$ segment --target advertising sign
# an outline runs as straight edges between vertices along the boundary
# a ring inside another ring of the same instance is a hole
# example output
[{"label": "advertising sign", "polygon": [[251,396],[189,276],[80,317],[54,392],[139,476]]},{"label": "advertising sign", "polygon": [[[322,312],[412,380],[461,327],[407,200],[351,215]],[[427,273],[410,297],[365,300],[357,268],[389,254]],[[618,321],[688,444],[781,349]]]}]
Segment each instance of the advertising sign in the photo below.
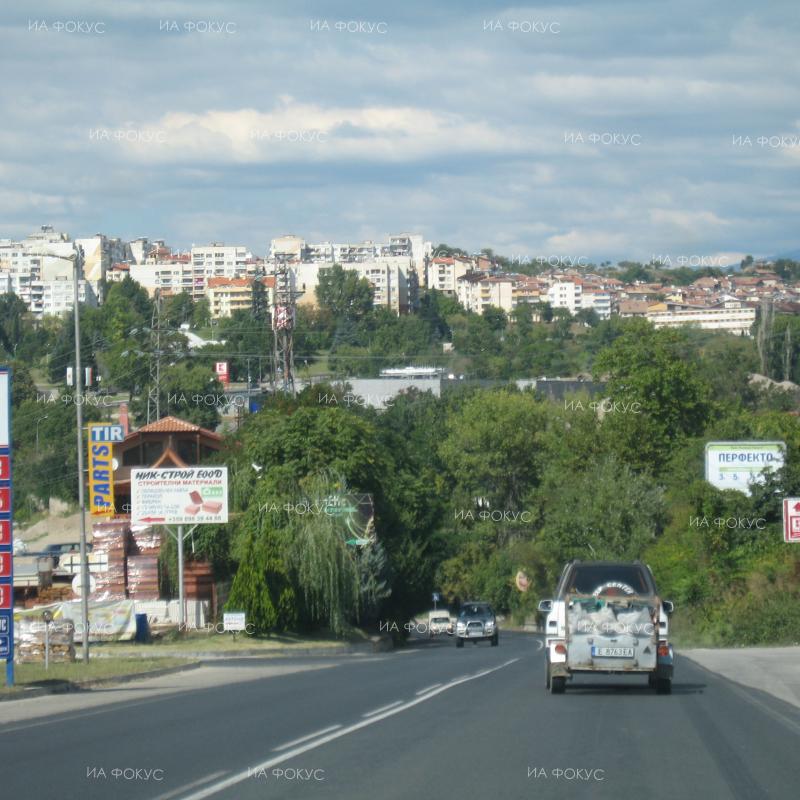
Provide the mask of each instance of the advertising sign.
[{"label": "advertising sign", "polygon": [[784,498],[783,503],[783,521],[784,541],[787,543],[800,542],[800,498]]},{"label": "advertising sign", "polygon": [[201,467],[165,468],[136,468],[131,470],[131,524],[203,524],[224,523],[228,522],[228,476],[227,467],[205,466]]},{"label": "advertising sign", "polygon": [[6,680],[8,685],[13,685],[14,629],[13,622],[13,541],[12,502],[11,427],[11,377],[8,367],[0,367],[0,659],[7,659]]},{"label": "advertising sign", "polygon": [[223,627],[224,631],[228,631],[237,632],[246,630],[246,616],[245,612],[225,612],[223,615]]},{"label": "advertising sign", "polygon": [[223,361],[221,362],[215,362],[215,372],[220,382],[226,387],[230,382],[229,369],[229,362]]},{"label": "advertising sign", "polygon": [[122,426],[111,426],[105,423],[89,423],[88,452],[88,474],[90,515],[96,516],[114,515],[113,460],[113,447],[111,442],[117,439],[105,438],[122,434]]},{"label": "advertising sign", "polygon": [[734,489],[750,495],[752,484],[763,483],[765,474],[776,471],[784,466],[786,443],[779,441],[745,441],[741,442],[721,441],[707,443],[705,449],[705,477],[711,484],[720,489]]}]

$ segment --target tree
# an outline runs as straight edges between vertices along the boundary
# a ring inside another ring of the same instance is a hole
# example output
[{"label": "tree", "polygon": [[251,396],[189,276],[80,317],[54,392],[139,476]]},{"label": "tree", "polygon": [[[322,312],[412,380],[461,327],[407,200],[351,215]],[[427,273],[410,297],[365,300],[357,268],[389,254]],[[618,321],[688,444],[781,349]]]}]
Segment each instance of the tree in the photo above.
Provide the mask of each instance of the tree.
[{"label": "tree", "polygon": [[700,376],[699,367],[689,350],[685,332],[666,329],[656,330],[645,320],[631,320],[625,332],[598,356],[594,368],[596,381],[607,378],[607,399],[613,410],[603,418],[602,430],[610,453],[615,453],[625,462],[638,468],[658,470],[667,462],[673,449],[683,438],[701,435],[711,411],[708,383]]},{"label": "tree", "polygon": [[373,305],[373,289],[367,280],[359,277],[357,272],[353,270],[344,270],[340,264],[335,264],[331,267],[319,271],[319,281],[315,291],[318,303],[323,308],[328,310],[334,320],[342,320],[350,322],[357,322],[364,318],[371,310]]},{"label": "tree", "polygon": [[162,313],[162,320],[166,325],[177,329],[180,325],[191,321],[194,313],[194,303],[192,297],[185,290],[180,293],[163,298]]},{"label": "tree", "polygon": [[271,631],[277,626],[278,618],[267,584],[267,565],[264,551],[257,541],[255,533],[251,532],[247,537],[244,553],[234,578],[225,609],[245,612],[247,622],[253,625],[256,632],[263,634]]},{"label": "tree", "polygon": [[506,313],[500,308],[492,306],[487,306],[483,311],[482,316],[491,329],[496,332],[501,332],[505,330],[508,321]]}]

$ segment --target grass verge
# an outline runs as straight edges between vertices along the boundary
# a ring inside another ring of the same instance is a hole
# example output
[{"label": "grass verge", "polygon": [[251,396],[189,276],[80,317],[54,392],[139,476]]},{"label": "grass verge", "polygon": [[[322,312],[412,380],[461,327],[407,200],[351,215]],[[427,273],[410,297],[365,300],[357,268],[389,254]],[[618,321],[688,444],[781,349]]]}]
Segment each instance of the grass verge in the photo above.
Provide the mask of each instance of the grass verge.
[{"label": "grass verge", "polygon": [[46,672],[44,663],[33,663],[15,664],[15,686],[11,688],[0,684],[0,695],[4,696],[24,693],[25,688],[33,686],[48,686],[65,682],[76,685],[98,680],[145,673],[190,663],[191,659],[174,657],[128,658],[113,658],[91,659],[88,664],[78,661],[71,663],[53,663]]}]

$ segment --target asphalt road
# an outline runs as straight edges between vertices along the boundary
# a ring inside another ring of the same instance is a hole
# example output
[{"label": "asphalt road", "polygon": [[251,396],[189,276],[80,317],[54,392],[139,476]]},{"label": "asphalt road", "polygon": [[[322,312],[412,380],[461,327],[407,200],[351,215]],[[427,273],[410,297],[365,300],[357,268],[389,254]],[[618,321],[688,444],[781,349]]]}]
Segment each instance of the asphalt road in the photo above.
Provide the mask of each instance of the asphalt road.
[{"label": "asphalt road", "polygon": [[[800,710],[755,689],[737,686],[678,656],[672,696],[657,696],[644,680],[603,676],[576,679],[561,697],[545,692],[543,658],[537,635],[502,633],[499,648],[483,643],[457,650],[450,639],[417,642],[406,651],[363,657],[280,659],[281,669],[261,678],[253,660],[242,659],[213,664],[229,672],[231,681],[151,696],[141,683],[114,690],[115,702],[3,723],[5,703],[0,703],[0,791],[3,798],[143,798],[169,800],[212,798],[399,800],[543,798],[646,798],[656,800],[796,798],[799,792]],[[313,667],[302,672],[287,672],[296,665]],[[43,698],[19,702],[42,704]]]}]

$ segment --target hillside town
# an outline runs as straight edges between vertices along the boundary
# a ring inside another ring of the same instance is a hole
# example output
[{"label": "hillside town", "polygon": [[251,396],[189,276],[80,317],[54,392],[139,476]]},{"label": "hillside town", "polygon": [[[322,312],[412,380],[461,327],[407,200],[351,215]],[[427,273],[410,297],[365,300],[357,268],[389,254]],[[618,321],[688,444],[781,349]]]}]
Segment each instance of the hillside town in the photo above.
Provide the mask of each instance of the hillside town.
[{"label": "hillside town", "polygon": [[[273,306],[276,268],[283,269],[298,306],[315,304],[320,275],[337,263],[368,281],[373,291],[373,304],[401,315],[416,311],[422,291],[435,289],[457,300],[465,310],[481,314],[490,307],[509,313],[524,303],[535,308],[565,309],[572,315],[594,312],[600,320],[613,316],[646,318],[657,328],[689,324],[749,336],[760,304],[769,301],[778,312],[795,313],[800,309],[800,281],[788,281],[774,271],[774,263],[766,259],[704,272],[688,285],[663,281],[621,280],[607,264],[596,266],[584,258],[501,259],[488,251],[471,254],[433,244],[422,235],[407,233],[391,235],[383,242],[313,243],[293,234],[272,238],[266,257],[255,255],[247,246],[212,242],[179,252],[161,239],[139,238],[129,241],[100,234],[75,238],[46,225],[22,240],[0,239],[0,294],[13,293],[24,302],[35,319],[70,312],[74,297],[72,253],[77,246],[83,250],[83,273],[79,283],[79,300],[88,306],[102,305],[104,288],[129,276],[153,296],[157,291],[163,297],[185,293],[195,301],[206,298],[213,320],[252,309],[256,282],[263,286],[269,308]],[[670,272],[657,263],[662,276]]]}]

